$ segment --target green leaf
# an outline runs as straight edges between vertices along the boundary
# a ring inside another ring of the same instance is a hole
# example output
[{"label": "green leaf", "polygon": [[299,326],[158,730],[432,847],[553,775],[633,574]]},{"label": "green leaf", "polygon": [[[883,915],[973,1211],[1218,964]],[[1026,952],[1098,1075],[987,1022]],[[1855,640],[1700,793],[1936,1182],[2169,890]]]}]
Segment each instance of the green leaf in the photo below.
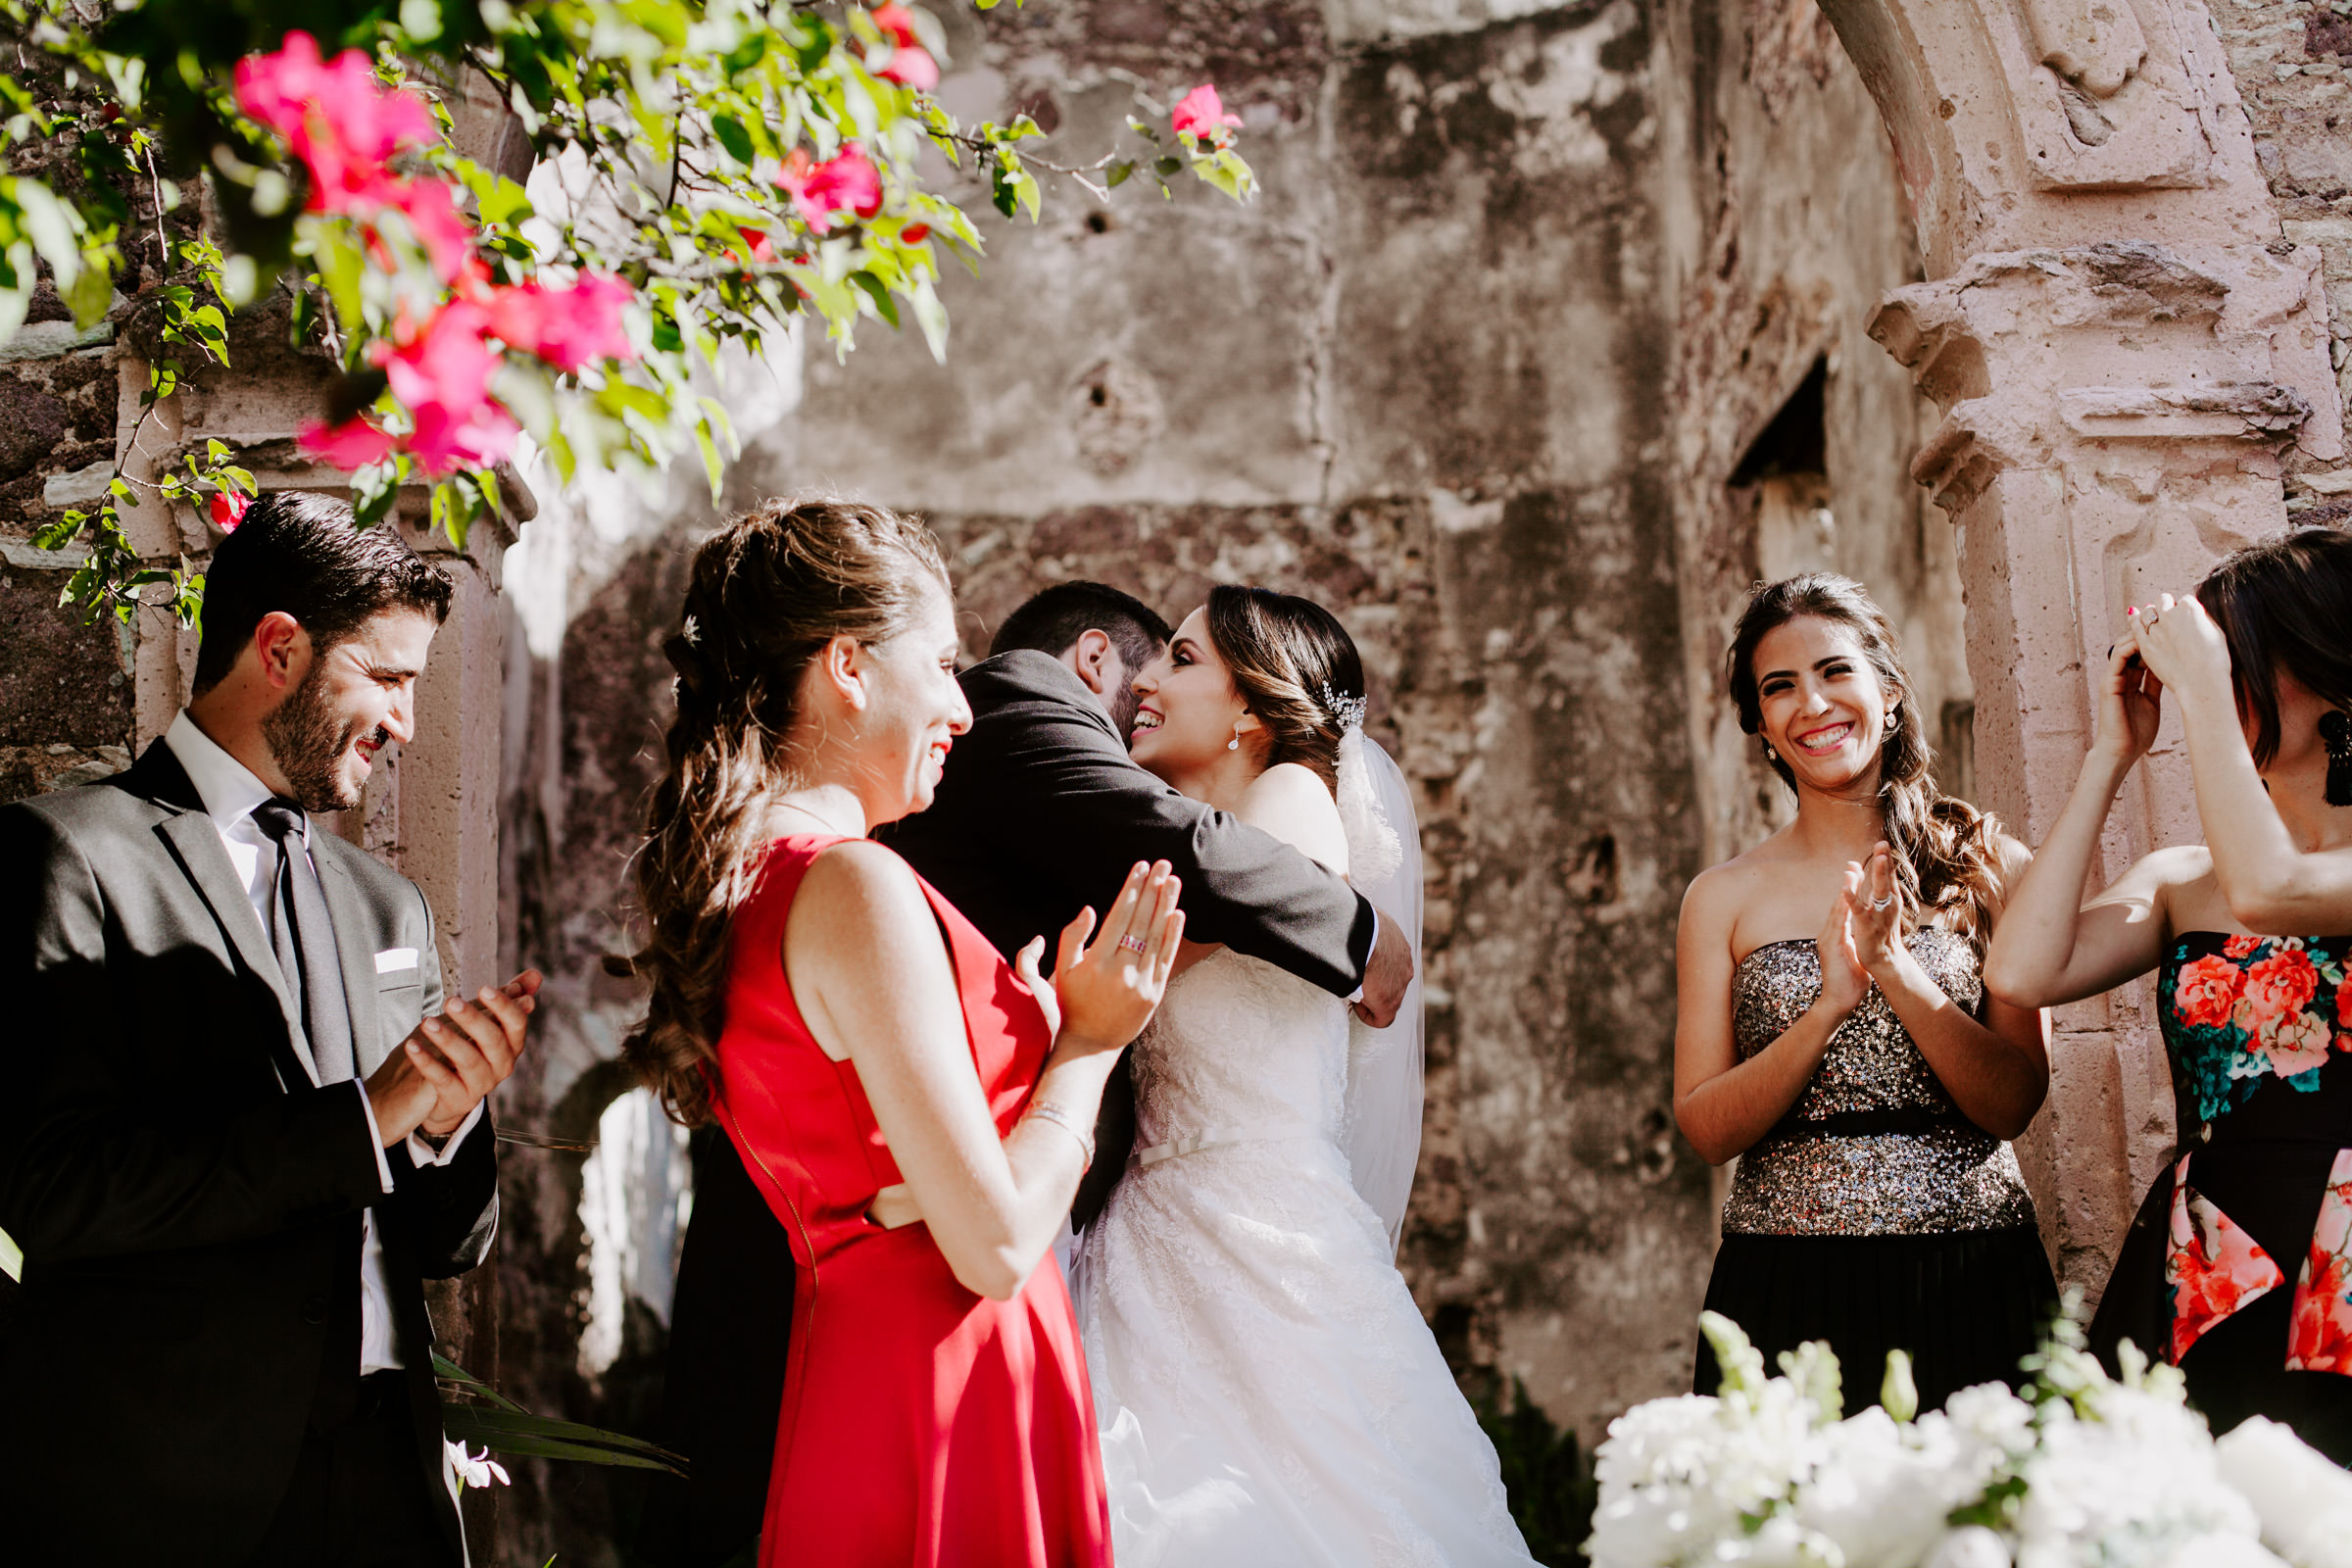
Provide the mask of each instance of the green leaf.
[{"label": "green leaf", "polygon": [[1132,175],[1135,166],[1132,161],[1123,160],[1112,163],[1107,169],[1105,184],[1107,188],[1116,188]]},{"label": "green leaf", "polygon": [[721,504],[725,465],[707,422],[697,422],[694,431],[694,438],[703,461],[713,506]]},{"label": "green leaf", "polygon": [[619,1467],[668,1471],[683,1478],[687,1473],[685,1458],[632,1437],[559,1419],[475,1405],[448,1405],[443,1408],[443,1427],[450,1441],[486,1446],[495,1452],[517,1457],[545,1457]]},{"label": "green leaf", "polygon": [[480,218],[486,225],[502,227],[514,226],[536,216],[524,186],[501,174],[486,182],[487,188],[475,187]]},{"label": "green leaf", "polygon": [[758,66],[765,57],[770,35],[765,27],[756,26],[748,29],[743,41],[721,58],[720,65],[730,79]]},{"label": "green leaf", "polygon": [[851,274],[851,280],[861,288],[873,301],[878,313],[887,323],[895,329],[900,325],[898,309],[886,286],[869,271],[861,270]]},{"label": "green leaf", "polygon": [[748,165],[753,161],[754,151],[751,135],[740,120],[731,115],[721,114],[711,117],[711,129],[722,147],[738,162]]},{"label": "green leaf", "polygon": [[73,311],[77,329],[85,329],[104,319],[112,304],[114,291],[112,273],[103,266],[90,266],[84,268],[64,292],[65,301]]}]

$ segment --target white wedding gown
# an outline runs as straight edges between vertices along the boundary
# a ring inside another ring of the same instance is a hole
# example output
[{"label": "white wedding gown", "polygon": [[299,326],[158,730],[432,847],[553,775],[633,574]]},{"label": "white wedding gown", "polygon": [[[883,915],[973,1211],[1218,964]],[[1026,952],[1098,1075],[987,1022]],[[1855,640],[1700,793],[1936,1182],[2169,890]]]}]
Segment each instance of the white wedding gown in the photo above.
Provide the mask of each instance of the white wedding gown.
[{"label": "white wedding gown", "polygon": [[1268,964],[1225,950],[1181,975],[1134,1051],[1138,1154],[1079,1249],[1079,1321],[1102,1437],[1116,1560],[1122,1568],[1532,1564],[1507,1511],[1496,1460],[1396,1267],[1384,1224],[1354,1190],[1340,1138],[1349,1050],[1342,1002]]}]

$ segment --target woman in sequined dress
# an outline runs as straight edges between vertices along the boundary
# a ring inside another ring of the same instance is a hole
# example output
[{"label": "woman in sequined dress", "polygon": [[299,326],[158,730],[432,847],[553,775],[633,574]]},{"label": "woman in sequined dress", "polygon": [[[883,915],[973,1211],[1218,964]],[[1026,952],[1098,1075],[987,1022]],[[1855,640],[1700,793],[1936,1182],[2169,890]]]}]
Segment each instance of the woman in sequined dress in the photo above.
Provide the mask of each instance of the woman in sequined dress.
[{"label": "woman in sequined dress", "polygon": [[[2159,1023],[2173,1078],[2180,1139],[2127,1235],[2091,1329],[2092,1346],[2113,1363],[2123,1339],[2180,1367],[2191,1397],[2220,1432],[2257,1412],[2285,1422],[2340,1462],[2352,1462],[2352,534],[2309,526],[2239,552],[2220,564],[2191,598],[2136,607],[2105,668],[2098,727],[2075,792],[2015,900],[1987,961],[1988,984],[2019,1004],[2059,1004],[2097,994],[2155,970]],[[2157,849],[2085,902],[2082,895],[2113,797],[2156,737],[2166,691],[2180,708],[2205,843]]]},{"label": "woman in sequined dress", "polygon": [[[1796,798],[1796,818],[1755,848],[1701,874],[1686,894],[1678,941],[1677,1122],[1700,1154],[1715,1165],[1740,1157],[1705,1304],[1737,1321],[1768,1355],[1821,1339],[1838,1351],[1852,1403],[1876,1397],[1889,1349],[1909,1351],[1923,1408],[1973,1383],[2013,1378],[2045,1328],[2057,1293],[2010,1144],[2039,1108],[2048,1081],[2044,1015],[1985,996],[1980,956],[2026,853],[1985,815],[1935,788],[1921,717],[1885,614],[1851,579],[1817,572],[1759,587],[1740,618],[1726,672],[1743,725]],[[1712,1393],[1718,1369],[1702,1344],[1696,1386]]]}]

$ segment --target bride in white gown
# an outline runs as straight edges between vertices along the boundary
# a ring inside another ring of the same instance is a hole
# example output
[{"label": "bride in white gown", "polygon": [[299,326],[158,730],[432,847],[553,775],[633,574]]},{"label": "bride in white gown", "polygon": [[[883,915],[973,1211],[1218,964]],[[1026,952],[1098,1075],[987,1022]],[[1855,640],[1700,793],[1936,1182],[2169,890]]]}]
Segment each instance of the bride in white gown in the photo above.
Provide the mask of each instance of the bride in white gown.
[{"label": "bride in white gown", "polygon": [[[1507,1511],[1496,1461],[1392,1259],[1419,1139],[1418,996],[1391,1032],[1351,1026],[1344,1003],[1265,962],[1211,948],[1171,985],[1156,1018],[1133,1047],[1138,1150],[1103,1213],[1084,1236],[1077,1266],[1079,1319],[1104,1447],[1115,1555],[1122,1568],[1532,1564]],[[1179,790],[1242,816],[1344,873],[1418,940],[1419,858],[1401,773],[1355,730],[1362,712],[1361,662],[1341,623],[1308,600],[1223,586],[1180,627],[1168,653],[1141,676],[1133,755]]]}]

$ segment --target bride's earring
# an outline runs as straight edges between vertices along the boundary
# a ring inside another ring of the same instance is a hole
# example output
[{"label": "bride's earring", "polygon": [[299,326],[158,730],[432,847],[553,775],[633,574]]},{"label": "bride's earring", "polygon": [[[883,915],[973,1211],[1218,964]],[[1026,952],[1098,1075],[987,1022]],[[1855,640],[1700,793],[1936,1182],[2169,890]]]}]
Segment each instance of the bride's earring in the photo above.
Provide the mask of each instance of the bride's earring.
[{"label": "bride's earring", "polygon": [[1227,751],[1238,751],[1240,747],[1240,738],[1241,725],[1237,719],[1234,736],[1229,741]]}]

